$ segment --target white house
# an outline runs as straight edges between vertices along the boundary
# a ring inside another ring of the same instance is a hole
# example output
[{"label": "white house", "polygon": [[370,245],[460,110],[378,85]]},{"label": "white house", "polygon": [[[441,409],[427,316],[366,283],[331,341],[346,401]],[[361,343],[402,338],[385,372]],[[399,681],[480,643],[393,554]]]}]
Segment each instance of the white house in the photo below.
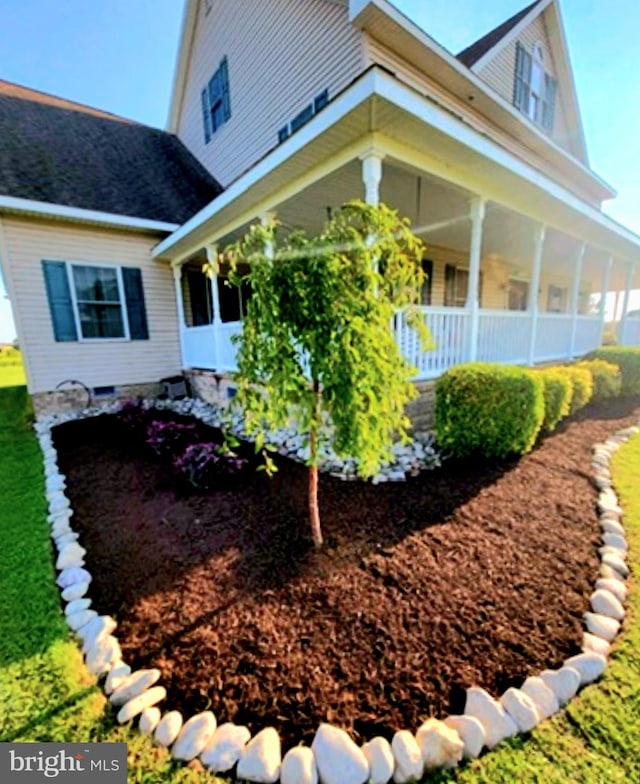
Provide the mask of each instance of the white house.
[{"label": "white house", "polygon": [[[202,394],[219,393],[221,377],[235,369],[234,335],[241,331],[243,293],[203,276],[202,265],[220,247],[241,236],[252,222],[275,214],[284,227],[318,231],[330,211],[348,199],[383,200],[409,219],[426,244],[423,312],[437,345],[424,354],[400,315],[395,326],[400,344],[418,370],[417,381],[429,381],[453,364],[472,359],[531,364],[581,355],[601,344],[605,316],[603,292],[618,292],[624,314],[618,340],[640,346],[640,319],[627,317],[630,290],[639,286],[640,238],[602,213],[602,205],[616,193],[590,169],[558,0],[538,0],[454,57],[387,0],[187,0],[167,134],[0,83],[0,255],[26,361],[29,389],[40,407],[61,404],[55,385],[72,378],[104,394],[129,394],[183,370]],[[55,133],[20,137],[19,106],[36,104],[57,116]],[[85,148],[86,163],[72,157],[79,119],[93,140],[95,162]],[[43,160],[48,178],[39,190],[29,185],[30,172],[15,161],[24,154],[34,168]],[[126,199],[113,174],[125,170],[137,181]],[[6,152],[3,126],[20,138]],[[133,155],[125,137],[134,128],[140,136]],[[154,139],[154,160],[140,153]],[[596,313],[589,306],[595,293],[601,304]]]}]

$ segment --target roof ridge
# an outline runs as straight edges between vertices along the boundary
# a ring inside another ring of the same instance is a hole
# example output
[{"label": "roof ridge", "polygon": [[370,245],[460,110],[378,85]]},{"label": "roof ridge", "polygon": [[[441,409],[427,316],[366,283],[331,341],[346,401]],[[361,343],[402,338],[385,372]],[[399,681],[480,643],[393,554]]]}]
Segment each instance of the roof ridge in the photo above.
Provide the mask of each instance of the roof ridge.
[{"label": "roof ridge", "polygon": [[523,19],[538,5],[543,1],[541,0],[535,0],[530,4],[468,46],[456,55],[457,59],[470,68],[498,43]]},{"label": "roof ridge", "polygon": [[84,104],[49,93],[6,80],[0,78],[0,95],[21,100],[27,100],[71,111],[81,112],[105,119],[135,125],[145,125],[134,120]]}]

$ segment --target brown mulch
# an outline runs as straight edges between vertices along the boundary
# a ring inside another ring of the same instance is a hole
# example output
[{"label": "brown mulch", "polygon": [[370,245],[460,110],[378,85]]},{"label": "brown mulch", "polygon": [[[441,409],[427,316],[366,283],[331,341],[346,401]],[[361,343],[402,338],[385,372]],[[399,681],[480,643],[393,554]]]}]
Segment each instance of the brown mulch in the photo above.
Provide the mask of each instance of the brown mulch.
[{"label": "brown mulch", "polygon": [[454,462],[403,483],[374,486],[321,476],[320,501],[326,549],[314,553],[307,533],[305,468],[281,458],[275,479],[252,472],[235,486],[209,493],[184,492],[157,460],[129,444],[110,416],[66,424],[53,431],[61,470],[66,475],[76,530],[88,551],[87,566],[94,578],[90,593],[96,610],[116,616],[125,660],[135,667],[160,667],[170,706],[190,714],[210,707],[220,721],[236,721],[256,730],[272,723],[281,732],[285,746],[311,738],[320,721],[331,721],[364,738],[417,726],[424,718],[462,710],[466,686],[481,685],[496,696],[538,670],[557,666],[580,649],[582,620],[598,569],[596,491],[590,479],[591,444],[638,420],[640,398],[589,407],[518,462]]}]

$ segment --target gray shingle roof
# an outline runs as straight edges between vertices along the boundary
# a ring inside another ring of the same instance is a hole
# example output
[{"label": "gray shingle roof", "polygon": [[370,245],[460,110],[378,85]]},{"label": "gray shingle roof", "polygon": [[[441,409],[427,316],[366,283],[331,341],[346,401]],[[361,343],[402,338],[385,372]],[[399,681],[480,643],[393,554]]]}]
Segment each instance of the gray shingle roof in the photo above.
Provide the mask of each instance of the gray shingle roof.
[{"label": "gray shingle roof", "polygon": [[221,187],[174,135],[98,110],[0,80],[0,194],[4,195],[128,216],[175,223],[183,223],[222,191]]},{"label": "gray shingle roof", "polygon": [[535,0],[534,2],[495,28],[459,53],[456,57],[465,65],[470,68],[498,43],[505,36],[541,1]]}]

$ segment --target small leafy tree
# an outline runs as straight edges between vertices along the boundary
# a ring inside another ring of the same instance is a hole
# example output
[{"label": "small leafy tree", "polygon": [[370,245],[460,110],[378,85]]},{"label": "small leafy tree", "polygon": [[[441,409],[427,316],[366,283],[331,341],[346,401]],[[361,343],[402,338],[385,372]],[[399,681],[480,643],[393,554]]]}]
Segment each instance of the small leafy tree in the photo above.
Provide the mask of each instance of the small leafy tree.
[{"label": "small leafy tree", "polygon": [[404,414],[405,404],[417,394],[410,380],[415,371],[402,355],[390,327],[397,309],[403,309],[425,344],[429,334],[415,306],[424,278],[421,262],[423,245],[411,232],[408,223],[385,205],[377,207],[352,201],[341,208],[315,238],[299,232],[282,237],[277,223],[253,226],[245,237],[222,254],[235,272],[230,278],[238,285],[248,280],[252,291],[239,344],[236,400],[244,412],[247,431],[255,437],[258,449],[264,446],[264,431],[285,426],[293,421],[308,440],[309,491],[308,498],[312,537],[316,547],[322,544],[318,499],[318,468],[321,439],[326,438],[338,455],[356,458],[360,475],[370,478],[391,455],[394,436],[406,439],[409,420]]}]

